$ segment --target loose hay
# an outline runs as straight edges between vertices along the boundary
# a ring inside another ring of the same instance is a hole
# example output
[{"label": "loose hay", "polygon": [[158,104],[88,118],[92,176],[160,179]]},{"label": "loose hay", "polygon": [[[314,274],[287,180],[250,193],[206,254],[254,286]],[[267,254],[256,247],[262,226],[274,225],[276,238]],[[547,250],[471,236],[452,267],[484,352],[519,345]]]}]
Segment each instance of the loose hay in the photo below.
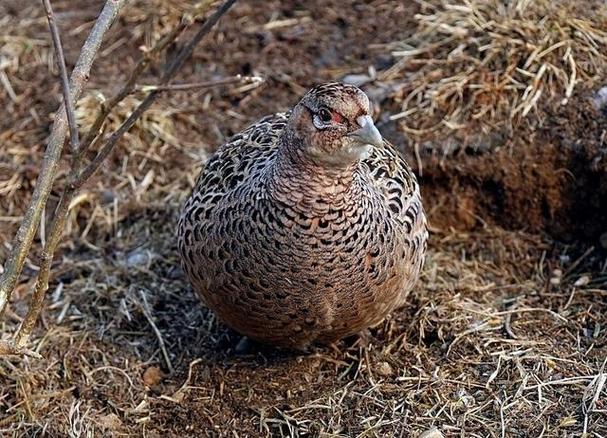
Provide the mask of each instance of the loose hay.
[{"label": "loose hay", "polygon": [[[106,244],[106,254],[100,257],[89,251],[79,253],[72,269],[59,275],[44,316],[49,332],[39,331],[35,349],[48,359],[39,361],[3,361],[0,403],[9,414],[5,430],[19,433],[45,430],[52,435],[67,434],[71,428],[100,433],[141,433],[181,435],[213,430],[223,436],[234,430],[246,435],[299,436],[413,436],[434,426],[448,436],[539,436],[562,436],[582,431],[584,427],[599,434],[607,432],[600,412],[604,407],[605,330],[607,303],[607,269],[596,265],[601,259],[589,253],[579,260],[570,251],[526,234],[495,229],[473,234],[435,233],[423,280],[407,306],[372,331],[366,342],[350,340],[331,349],[317,349],[306,355],[292,355],[261,348],[246,356],[233,353],[238,338],[199,305],[176,268],[176,253],[171,238],[175,216],[156,209],[138,217]],[[176,373],[168,376],[159,337],[160,333]],[[148,306],[158,333],[151,329]],[[15,328],[16,319],[3,328]]]},{"label": "loose hay", "polygon": [[590,86],[604,79],[607,56],[607,10],[603,3],[592,5],[550,0],[516,0],[505,2],[498,0],[465,0],[460,3],[419,1],[422,12],[414,16],[418,25],[415,33],[408,39],[388,45],[398,62],[378,76],[380,80],[406,83],[400,88],[401,112],[392,116],[408,134],[418,139],[439,132],[445,136],[463,128],[480,129],[485,134],[500,128],[511,129],[529,115],[533,122],[542,122],[542,113],[536,109],[544,102],[566,105],[579,84]]},{"label": "loose hay", "polygon": [[124,18],[126,23],[133,26],[131,36],[136,39],[145,41],[145,46],[149,48],[153,46],[154,42],[171,30],[175,28],[182,20],[192,20],[198,18],[201,14],[220,3],[215,0],[190,1],[186,0],[174,0],[169,2],[161,0],[135,0],[129,6],[129,10]]}]

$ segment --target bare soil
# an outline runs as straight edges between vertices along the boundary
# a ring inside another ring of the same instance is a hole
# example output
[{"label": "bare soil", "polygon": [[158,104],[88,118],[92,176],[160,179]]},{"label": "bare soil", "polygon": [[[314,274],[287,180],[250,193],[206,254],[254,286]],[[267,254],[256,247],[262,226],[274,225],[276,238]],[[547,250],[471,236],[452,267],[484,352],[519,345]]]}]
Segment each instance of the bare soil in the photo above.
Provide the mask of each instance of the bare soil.
[{"label": "bare soil", "polygon": [[[192,293],[181,270],[174,242],[178,212],[206,158],[221,142],[261,116],[289,108],[314,83],[389,69],[396,61],[387,45],[414,34],[419,3],[411,1],[240,1],[201,46],[178,80],[199,81],[237,74],[259,74],[267,80],[253,91],[232,88],[167,94],[126,137],[74,205],[63,244],[56,260],[46,306],[31,346],[45,358],[0,358],[0,432],[8,436],[167,436],[416,437],[435,428],[444,436],[532,437],[606,436],[607,432],[605,380],[607,351],[607,176],[606,151],[607,114],[589,103],[601,83],[581,83],[565,107],[557,97],[539,102],[537,120],[483,135],[466,129],[417,142],[386,116],[399,110],[399,101],[376,80],[363,86],[375,98],[381,131],[397,145],[420,176],[431,229],[430,251],[421,280],[409,303],[367,334],[304,353],[278,351],[260,344],[245,352],[236,351],[240,337],[220,323]],[[34,184],[60,91],[44,14],[40,2],[4,0],[0,4],[0,69],[10,84],[0,86],[0,258],[4,261]],[[191,4],[186,1],[136,0],[127,5],[97,60],[88,87],[109,96],[116,91],[140,55],[138,50],[168,30]],[[90,0],[77,3],[53,1],[71,64],[103,2]],[[2,339],[14,332],[25,312],[43,236],[41,232],[0,329]],[[91,92],[81,100],[78,115],[82,127],[92,122],[99,101]],[[47,209],[49,218],[65,177],[66,159]],[[117,124],[141,96],[133,96],[110,123]],[[154,83],[162,67],[157,65],[144,80]]]},{"label": "bare soil", "polygon": [[[522,132],[505,138],[481,139],[485,144],[461,145],[446,155],[434,148],[427,147],[422,150],[423,174],[422,179],[426,196],[438,200],[433,219],[435,224],[465,230],[472,230],[483,224],[489,224],[536,233],[545,232],[562,241],[570,242],[579,241],[597,245],[601,236],[607,232],[607,187],[606,183],[607,163],[605,137],[607,133],[607,117],[590,103],[591,93],[583,90],[574,102],[566,107],[557,106],[544,109],[547,120],[543,127],[521,128]],[[453,191],[457,191],[458,197],[452,196]]]}]

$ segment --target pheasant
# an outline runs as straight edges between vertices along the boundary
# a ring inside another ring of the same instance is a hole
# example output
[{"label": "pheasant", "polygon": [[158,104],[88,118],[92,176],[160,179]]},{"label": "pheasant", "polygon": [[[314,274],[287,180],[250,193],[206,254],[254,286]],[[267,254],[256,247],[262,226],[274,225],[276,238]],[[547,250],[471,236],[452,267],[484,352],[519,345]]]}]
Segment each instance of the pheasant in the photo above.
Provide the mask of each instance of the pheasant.
[{"label": "pheasant", "polygon": [[280,347],[304,349],[312,344],[332,342],[377,324],[394,309],[401,306],[417,280],[424,261],[428,234],[418,184],[407,163],[387,141],[383,140],[370,115],[369,99],[363,91],[352,85],[334,82],[320,85],[310,90],[291,111],[267,116],[228,140],[207,163],[183,209],[178,228],[178,246],[185,271],[194,289],[225,323],[248,338]]}]

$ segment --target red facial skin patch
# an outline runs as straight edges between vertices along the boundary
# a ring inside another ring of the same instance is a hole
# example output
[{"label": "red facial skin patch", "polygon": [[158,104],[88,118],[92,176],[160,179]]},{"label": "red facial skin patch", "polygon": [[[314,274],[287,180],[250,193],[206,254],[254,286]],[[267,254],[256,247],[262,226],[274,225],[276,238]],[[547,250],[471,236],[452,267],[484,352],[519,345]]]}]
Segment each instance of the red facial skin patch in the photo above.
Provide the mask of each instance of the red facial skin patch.
[{"label": "red facial skin patch", "polygon": [[331,112],[332,117],[332,121],[336,123],[342,123],[344,120],[343,116],[340,114],[336,112]]}]

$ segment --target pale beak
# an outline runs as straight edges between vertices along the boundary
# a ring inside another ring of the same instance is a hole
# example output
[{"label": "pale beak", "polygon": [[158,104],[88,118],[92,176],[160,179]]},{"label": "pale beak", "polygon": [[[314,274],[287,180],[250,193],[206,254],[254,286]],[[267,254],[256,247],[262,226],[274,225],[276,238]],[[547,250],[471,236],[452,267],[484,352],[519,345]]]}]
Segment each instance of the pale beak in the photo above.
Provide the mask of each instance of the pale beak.
[{"label": "pale beak", "polygon": [[368,115],[364,116],[359,116],[356,120],[360,127],[361,128],[349,134],[349,136],[355,138],[359,142],[364,145],[372,145],[378,147],[383,147],[383,139],[380,133],[374,124],[372,118]]}]

